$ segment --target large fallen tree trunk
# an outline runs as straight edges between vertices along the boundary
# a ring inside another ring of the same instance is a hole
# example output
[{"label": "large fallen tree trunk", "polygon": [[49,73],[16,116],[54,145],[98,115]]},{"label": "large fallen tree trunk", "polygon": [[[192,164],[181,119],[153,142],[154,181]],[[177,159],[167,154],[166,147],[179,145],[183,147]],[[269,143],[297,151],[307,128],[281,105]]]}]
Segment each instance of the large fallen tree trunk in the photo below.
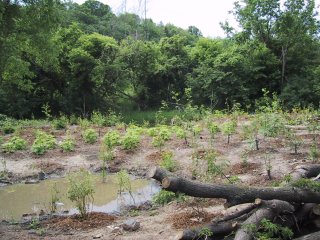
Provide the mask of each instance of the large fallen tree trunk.
[{"label": "large fallen tree trunk", "polygon": [[[148,176],[155,179],[161,183],[163,188],[170,191],[183,193],[190,196],[204,198],[225,198],[227,201],[225,207],[235,206],[228,209],[226,214],[221,218],[213,220],[213,222],[197,229],[188,229],[179,234],[175,239],[207,239],[203,234],[204,229],[212,232],[215,239],[222,239],[227,236],[229,237],[231,233],[236,231],[236,235],[235,239],[242,240],[248,240],[253,238],[244,226],[254,224],[257,228],[263,219],[268,219],[278,224],[286,226],[300,232],[300,227],[307,226],[313,226],[314,230],[320,228],[320,192],[296,188],[291,186],[277,187],[253,187],[239,186],[227,184],[207,184],[189,180],[181,177],[177,177],[165,170],[160,168],[154,168],[149,172]],[[300,178],[313,178],[315,182],[320,175],[320,164],[297,167],[291,175],[293,180],[297,180]],[[300,239],[317,239],[314,234]]]},{"label": "large fallen tree trunk", "polygon": [[165,170],[158,168],[150,170],[149,176],[161,182],[163,188],[170,191],[183,193],[189,196],[204,198],[225,198],[227,202],[226,206],[232,206],[244,203],[252,202],[258,198],[265,200],[271,200],[276,199],[289,202],[304,203],[320,203],[320,193],[307,190],[290,187],[263,187],[263,188],[239,186],[227,184],[207,184],[194,181],[179,177],[168,176]]},{"label": "large fallen tree trunk", "polygon": [[319,240],[320,238],[320,231],[316,232],[297,238],[293,239],[296,240]]}]

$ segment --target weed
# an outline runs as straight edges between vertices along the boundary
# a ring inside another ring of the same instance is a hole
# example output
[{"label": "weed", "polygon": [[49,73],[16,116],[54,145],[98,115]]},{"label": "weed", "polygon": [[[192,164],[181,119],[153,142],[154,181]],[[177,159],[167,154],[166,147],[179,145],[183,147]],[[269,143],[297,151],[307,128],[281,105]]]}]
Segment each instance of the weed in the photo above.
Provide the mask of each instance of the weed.
[{"label": "weed", "polygon": [[154,195],[152,199],[153,203],[164,206],[166,204],[175,200],[179,201],[177,202],[185,201],[185,195],[184,195],[180,193],[175,193],[170,191],[162,190],[161,191]]},{"label": "weed", "polygon": [[90,128],[89,128],[85,130],[82,135],[85,142],[85,143],[94,144],[96,142],[97,142],[98,135],[96,131],[94,129]]},{"label": "weed", "polygon": [[162,161],[160,165],[164,168],[171,172],[173,172],[175,170],[176,166],[176,164],[174,160],[173,159],[173,153],[171,152],[162,152],[161,157],[162,155]]},{"label": "weed", "polygon": [[60,192],[57,187],[56,183],[52,185],[50,189],[50,194],[51,198],[50,203],[50,209],[51,213],[55,213],[57,210],[57,204],[55,203],[59,202],[60,198]]},{"label": "weed", "polygon": [[199,233],[199,237],[202,238],[206,239],[205,240],[209,238],[207,237],[211,237],[213,234],[213,233],[209,228],[205,227],[201,229]]},{"label": "weed", "polygon": [[117,181],[119,189],[119,191],[118,191],[121,196],[122,192],[128,191],[128,192],[134,200],[132,193],[132,190],[130,177],[126,170],[121,170],[116,174],[117,176]]},{"label": "weed", "polygon": [[300,179],[296,181],[291,183],[292,186],[295,187],[299,188],[304,189],[310,190],[316,192],[320,192],[320,182],[314,181],[310,179],[300,178],[302,179]]},{"label": "weed", "polygon": [[84,118],[79,118],[78,121],[80,126],[82,130],[87,130],[85,129],[89,128],[90,124],[90,121],[88,119]]},{"label": "weed", "polygon": [[82,169],[78,172],[72,174],[68,176],[69,186],[68,192],[67,193],[68,197],[71,201],[76,203],[76,206],[80,213],[80,217],[82,218],[86,218],[87,216],[88,209],[89,205],[89,203],[93,201],[94,186],[93,183],[91,175],[88,171]]},{"label": "weed", "polygon": [[228,180],[230,184],[234,184],[238,183],[241,179],[237,176],[230,176],[232,177],[228,178]]}]

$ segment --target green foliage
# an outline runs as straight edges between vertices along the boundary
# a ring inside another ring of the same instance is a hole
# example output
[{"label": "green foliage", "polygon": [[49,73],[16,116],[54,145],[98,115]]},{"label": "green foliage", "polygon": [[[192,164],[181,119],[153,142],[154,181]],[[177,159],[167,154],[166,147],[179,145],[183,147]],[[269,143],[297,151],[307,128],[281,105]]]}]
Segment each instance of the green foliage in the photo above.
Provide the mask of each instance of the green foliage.
[{"label": "green foliage", "polygon": [[62,115],[62,116],[58,118],[53,120],[52,122],[52,126],[57,130],[65,129],[67,127],[68,123],[68,118],[66,116]]},{"label": "green foliage", "polygon": [[221,128],[222,128],[222,133],[228,136],[228,145],[230,141],[230,136],[234,134],[236,132],[237,122],[235,121],[230,121],[223,123],[223,124]]},{"label": "green foliage", "polygon": [[103,143],[110,149],[111,149],[116,146],[120,144],[120,133],[116,130],[112,130],[108,131],[104,136],[103,139]]},{"label": "green foliage", "polygon": [[245,226],[248,232],[250,233],[256,238],[260,240],[276,239],[285,240],[292,239],[292,238],[294,234],[292,230],[287,227],[284,227],[278,224],[272,223],[270,220],[264,219],[261,220],[260,225],[258,228],[255,224],[248,224]]},{"label": "green foliage", "polygon": [[121,140],[121,144],[124,149],[127,150],[132,150],[136,149],[139,145],[140,141],[140,137],[137,133],[130,131],[129,130]]},{"label": "green foliage", "polygon": [[85,142],[91,144],[95,144],[93,143],[97,142],[98,137],[98,133],[93,129],[91,128],[89,128],[85,130],[82,135]]},{"label": "green foliage", "polygon": [[163,206],[175,200],[179,202],[184,201],[185,201],[185,195],[184,195],[180,193],[175,193],[170,191],[162,190],[161,191],[154,195],[152,199],[153,203],[154,203],[158,205],[162,205]]},{"label": "green foliage", "polygon": [[152,145],[156,147],[159,147],[160,152],[161,151],[163,146],[164,146],[166,141],[167,141],[172,138],[171,137],[172,134],[170,130],[167,126],[163,125],[161,125],[151,130],[153,131],[150,132],[153,136],[154,135],[152,142]]},{"label": "green foliage", "polygon": [[1,146],[4,152],[12,153],[18,150],[23,150],[27,148],[27,144],[26,140],[23,139],[17,136],[13,136],[9,141],[5,143]]},{"label": "green foliage", "polygon": [[204,238],[207,239],[207,238],[212,236],[213,234],[213,232],[208,228],[205,227],[201,229],[198,235],[199,235],[200,238]]},{"label": "green foliage", "polygon": [[67,136],[65,140],[60,143],[60,146],[64,152],[71,152],[75,150],[75,141],[71,136],[69,132],[67,132]]},{"label": "green foliage", "polygon": [[50,189],[50,198],[51,196],[50,203],[50,211],[51,213],[55,213],[57,210],[57,202],[61,201],[60,200],[60,192],[58,188],[57,189],[57,185],[56,183],[52,185]]},{"label": "green foliage", "polygon": [[122,192],[127,191],[131,194],[132,190],[131,184],[131,180],[129,175],[126,170],[121,170],[116,174],[117,178],[117,181],[119,189],[119,193],[121,194]]},{"label": "green foliage", "polygon": [[84,170],[80,170],[80,171],[72,174],[68,176],[69,186],[67,194],[68,198],[73,202],[75,202],[76,206],[80,213],[80,217],[82,218],[86,218],[89,206],[89,203],[93,201],[94,186],[93,183],[91,174],[88,171]]},{"label": "green foliage", "polygon": [[320,155],[317,145],[318,144],[314,141],[311,145],[310,147],[309,158],[312,162],[317,162]]},{"label": "green foliage", "polygon": [[162,160],[160,164],[162,167],[171,172],[173,172],[174,171],[176,167],[176,163],[173,159],[173,153],[171,152],[162,152],[161,154]]},{"label": "green foliage", "polygon": [[79,118],[78,121],[80,126],[82,130],[87,130],[85,129],[89,128],[90,124],[90,121],[88,119],[84,118]]},{"label": "green foliage", "polygon": [[56,141],[53,135],[48,134],[42,131],[37,131],[36,133],[36,137],[31,148],[32,152],[38,155],[43,155],[47,150],[52,149],[55,147],[56,143]]},{"label": "green foliage", "polygon": [[106,117],[105,121],[107,126],[114,126],[122,121],[122,116],[119,114],[114,113],[116,112],[110,111],[109,112]]},{"label": "green foliage", "polygon": [[232,176],[228,178],[228,180],[230,184],[234,184],[238,183],[241,179],[237,176]]},{"label": "green foliage", "polygon": [[91,115],[91,119],[92,123],[96,124],[97,126],[101,127],[105,125],[106,125],[106,121],[104,116],[99,112],[97,111],[93,111]]},{"label": "green foliage", "polygon": [[320,183],[316,181],[315,181],[308,179],[302,178],[296,181],[291,183],[291,185],[298,188],[305,189],[317,192],[320,192]]},{"label": "green foliage", "polygon": [[14,125],[9,121],[6,121],[2,126],[2,130],[4,134],[9,134],[14,133],[16,129]]}]

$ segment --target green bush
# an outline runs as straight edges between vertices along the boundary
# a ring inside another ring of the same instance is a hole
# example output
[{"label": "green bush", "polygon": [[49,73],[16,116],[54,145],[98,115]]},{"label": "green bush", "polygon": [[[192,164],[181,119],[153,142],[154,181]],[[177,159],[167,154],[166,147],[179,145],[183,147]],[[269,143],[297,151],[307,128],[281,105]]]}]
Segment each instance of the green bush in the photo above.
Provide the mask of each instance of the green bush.
[{"label": "green bush", "polygon": [[36,138],[33,144],[31,149],[34,154],[40,155],[44,154],[47,150],[52,149],[55,147],[56,143],[56,141],[53,135],[48,134],[42,131],[37,131],[36,134]]},{"label": "green bush", "polygon": [[88,171],[84,170],[80,170],[80,171],[72,174],[68,176],[69,186],[69,188],[67,194],[68,197],[71,201],[76,203],[76,206],[80,213],[80,217],[82,218],[86,218],[90,202],[94,201],[93,200],[94,187],[92,177],[90,173]]},{"label": "green bush", "polygon": [[4,152],[8,152],[12,153],[18,150],[22,150],[26,149],[27,145],[27,141],[19,137],[15,136],[14,136],[6,143],[2,144],[2,147]]},{"label": "green bush", "polygon": [[114,126],[122,121],[122,117],[119,113],[118,116],[115,112],[111,111],[110,111],[108,115],[106,117],[105,121],[107,126]]},{"label": "green bush", "polygon": [[93,111],[91,115],[91,122],[96,125],[100,127],[104,126],[106,125],[106,121],[104,116],[99,112],[97,111]]},{"label": "green bush", "polygon": [[62,117],[53,120],[52,123],[53,128],[57,130],[65,129],[66,128],[68,124],[68,120],[66,116],[60,116]]},{"label": "green bush", "polygon": [[125,150],[132,150],[138,147],[139,143],[140,143],[140,139],[139,135],[136,134],[131,132],[127,132],[127,134],[123,137],[121,142],[122,146]]},{"label": "green bush", "polygon": [[116,130],[112,130],[108,132],[107,132],[103,138],[103,141],[106,146],[110,149],[115,146],[119,145],[120,143],[120,133]]},{"label": "green bush", "polygon": [[75,147],[75,142],[73,138],[71,137],[69,133],[68,133],[66,138],[62,143],[61,141],[60,146],[64,152],[69,152],[74,151]]},{"label": "green bush", "polygon": [[90,129],[86,129],[83,133],[83,137],[85,142],[91,144],[92,144],[96,142],[97,142],[98,137],[98,133],[93,129],[89,128]]},{"label": "green bush", "polygon": [[16,129],[14,125],[10,122],[5,122],[2,127],[2,130],[4,134],[9,134],[14,133]]}]

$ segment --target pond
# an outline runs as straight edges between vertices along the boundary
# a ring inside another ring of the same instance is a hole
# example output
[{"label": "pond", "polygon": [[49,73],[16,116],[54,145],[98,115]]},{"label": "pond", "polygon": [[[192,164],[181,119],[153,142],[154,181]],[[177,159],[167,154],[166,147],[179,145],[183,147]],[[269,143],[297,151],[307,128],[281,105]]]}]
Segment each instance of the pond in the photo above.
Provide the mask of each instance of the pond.
[{"label": "pond", "polygon": [[[68,180],[65,178],[60,178],[41,181],[39,184],[18,184],[6,186],[0,188],[0,219],[13,220],[19,220],[24,213],[38,213],[42,210],[49,213],[52,188],[56,184],[60,197],[58,207],[58,212],[62,212],[68,209],[68,214],[78,213],[74,206],[76,206],[67,198],[68,184]],[[96,175],[93,176],[95,187],[94,200],[89,209],[92,211],[104,212],[109,213],[121,211],[121,207],[130,205],[139,204],[151,200],[152,196],[160,190],[160,187],[154,182],[150,180],[132,178],[131,182],[132,190],[132,194],[126,193],[118,194],[118,187],[116,175],[108,175],[104,184],[101,177]]]}]

